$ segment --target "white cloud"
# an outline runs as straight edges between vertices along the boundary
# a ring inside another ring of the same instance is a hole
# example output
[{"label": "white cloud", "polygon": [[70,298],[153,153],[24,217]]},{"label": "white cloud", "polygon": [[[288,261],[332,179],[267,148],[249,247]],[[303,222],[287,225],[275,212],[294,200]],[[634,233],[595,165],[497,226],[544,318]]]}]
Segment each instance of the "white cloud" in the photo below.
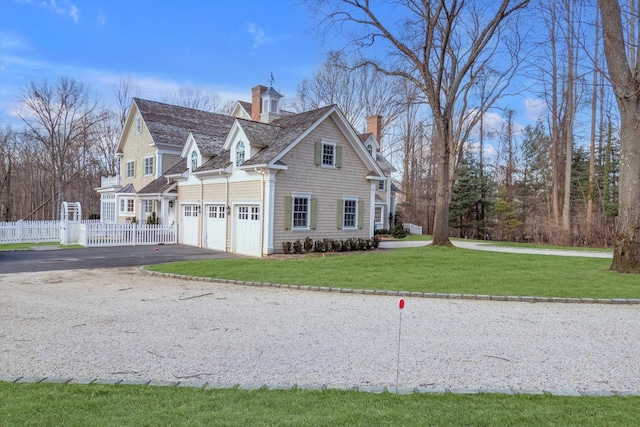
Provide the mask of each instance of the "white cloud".
[{"label": "white cloud", "polygon": [[24,39],[12,33],[0,31],[0,50],[22,50],[28,48],[28,42]]},{"label": "white cloud", "polygon": [[106,16],[102,10],[100,10],[98,14],[97,21],[99,26],[104,26],[106,22]]},{"label": "white cloud", "polygon": [[80,12],[78,8],[74,5],[70,5],[70,9],[69,13],[72,18],[74,21],[74,23],[78,23],[79,19]]},{"label": "white cloud", "polygon": [[532,121],[536,121],[547,113],[548,109],[545,101],[539,98],[530,98],[528,97],[523,100],[523,102],[525,109],[525,118]]},{"label": "white cloud", "polygon": [[255,49],[262,45],[269,44],[273,43],[273,39],[269,38],[265,33],[263,28],[259,25],[255,23],[251,22],[247,24],[247,29],[249,33],[253,36],[253,48]]}]

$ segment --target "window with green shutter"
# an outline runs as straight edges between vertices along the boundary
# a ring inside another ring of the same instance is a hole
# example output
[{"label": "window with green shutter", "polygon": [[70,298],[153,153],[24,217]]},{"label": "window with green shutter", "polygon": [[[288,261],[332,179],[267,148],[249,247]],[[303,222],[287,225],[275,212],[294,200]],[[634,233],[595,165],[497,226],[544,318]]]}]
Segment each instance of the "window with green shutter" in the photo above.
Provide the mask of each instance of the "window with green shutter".
[{"label": "window with green shutter", "polygon": [[310,229],[315,230],[317,227],[317,198],[312,197],[310,200],[310,210],[309,227]]}]

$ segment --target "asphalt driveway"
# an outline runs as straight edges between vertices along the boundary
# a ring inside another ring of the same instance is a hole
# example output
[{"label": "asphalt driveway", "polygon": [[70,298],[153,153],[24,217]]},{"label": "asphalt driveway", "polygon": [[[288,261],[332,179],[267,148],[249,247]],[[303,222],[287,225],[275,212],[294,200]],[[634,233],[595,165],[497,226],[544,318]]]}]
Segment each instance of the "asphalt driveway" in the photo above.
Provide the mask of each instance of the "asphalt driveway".
[{"label": "asphalt driveway", "polygon": [[180,245],[170,245],[148,246],[137,246],[108,247],[94,248],[41,250],[15,251],[0,251],[0,274],[27,272],[50,271],[98,268],[138,266],[176,261],[231,258],[239,255]]}]

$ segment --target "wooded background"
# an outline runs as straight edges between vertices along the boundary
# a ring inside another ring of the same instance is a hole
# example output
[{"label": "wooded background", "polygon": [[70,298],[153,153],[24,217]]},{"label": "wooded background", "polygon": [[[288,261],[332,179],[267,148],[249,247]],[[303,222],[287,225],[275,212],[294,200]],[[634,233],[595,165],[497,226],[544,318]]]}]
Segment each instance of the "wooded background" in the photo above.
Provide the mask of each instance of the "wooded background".
[{"label": "wooded background", "polygon": [[[440,89],[436,102],[425,95],[427,89],[400,74],[404,62],[397,60],[392,68],[363,57],[363,39],[358,48],[349,45],[339,52],[328,52],[326,62],[298,85],[296,96],[289,96],[284,109],[301,111],[336,103],[358,131],[363,133],[366,116],[377,114],[383,116],[382,152],[398,170],[394,176],[401,191],[399,205],[403,221],[422,225],[425,233],[433,233],[438,191],[439,168],[446,167],[451,171],[445,183],[450,190],[448,220],[450,235],[469,238],[610,247],[614,244],[619,189],[620,121],[611,84],[606,77],[600,20],[595,2],[572,0],[542,0],[534,2],[504,2],[515,11],[506,17],[481,55],[471,59],[467,56],[482,25],[481,7],[463,8],[459,1],[426,2],[430,7],[449,6],[445,21],[438,21],[439,41],[450,35],[456,54],[447,61],[425,63],[450,86]],[[124,78],[115,84],[111,99],[94,99],[90,87],[68,75],[55,81],[33,82],[22,90],[21,126],[0,126],[0,221],[58,219],[61,201],[81,201],[85,217],[97,218],[100,199],[94,189],[100,186],[100,177],[118,173],[119,166],[115,151],[132,96],[144,96],[133,81]],[[168,93],[159,101],[229,114],[233,102],[221,103],[216,94],[186,87],[175,93]],[[433,103],[450,101],[451,165],[439,164],[438,137]],[[452,99],[444,99],[441,93],[453,91],[455,72],[451,59],[471,62]],[[520,106],[525,99],[540,102],[538,120],[529,120]],[[323,14],[327,28],[351,16]],[[417,13],[419,27],[428,28],[429,14]],[[318,9],[329,3],[343,3],[343,13],[357,2],[315,2]],[[420,53],[411,37],[404,39],[408,49]],[[637,9],[631,1],[628,12],[637,18]],[[406,0],[404,6],[419,6],[425,3]]]}]

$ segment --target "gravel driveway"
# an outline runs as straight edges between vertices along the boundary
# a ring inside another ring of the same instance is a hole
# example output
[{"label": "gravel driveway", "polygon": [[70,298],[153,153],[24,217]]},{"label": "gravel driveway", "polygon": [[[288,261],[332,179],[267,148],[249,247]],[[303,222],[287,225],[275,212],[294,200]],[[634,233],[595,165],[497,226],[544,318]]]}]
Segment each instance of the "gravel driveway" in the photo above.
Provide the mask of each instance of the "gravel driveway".
[{"label": "gravel driveway", "polygon": [[[205,283],[145,275],[136,268],[117,268],[0,275],[0,376],[15,376],[135,379],[166,381],[200,380],[219,383],[350,386],[396,386],[399,314],[396,297],[314,292]],[[407,298],[402,320],[399,387],[620,391],[640,391],[640,305],[559,304]]]}]

